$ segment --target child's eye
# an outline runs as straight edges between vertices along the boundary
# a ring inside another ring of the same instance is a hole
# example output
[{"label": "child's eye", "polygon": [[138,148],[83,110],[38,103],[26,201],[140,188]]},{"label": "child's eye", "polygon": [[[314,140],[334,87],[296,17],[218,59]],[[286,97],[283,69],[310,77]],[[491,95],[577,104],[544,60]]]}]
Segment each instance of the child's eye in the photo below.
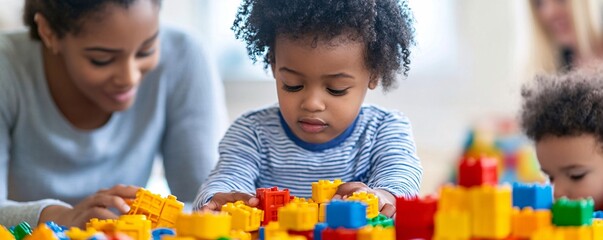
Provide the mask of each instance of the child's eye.
[{"label": "child's eye", "polygon": [[155,53],[155,48],[142,52],[138,52],[136,55],[136,57],[141,58],[147,57],[153,55],[151,54]]},{"label": "child's eye", "polygon": [[584,174],[572,175],[570,175],[570,179],[574,181],[579,181],[583,179],[586,174],[585,172]]},{"label": "child's eye", "polygon": [[113,62],[113,58],[111,58],[104,60],[90,59],[90,62],[94,65],[100,67],[108,65],[112,62]]},{"label": "child's eye", "polygon": [[303,89],[303,85],[291,86],[284,84],[283,85],[282,89],[288,92],[297,92]]},{"label": "child's eye", "polygon": [[346,94],[347,94],[347,90],[348,90],[347,88],[342,90],[339,90],[327,88],[327,90],[331,95],[336,96],[342,96]]},{"label": "child's eye", "polygon": [[550,182],[553,183],[554,182],[554,178],[552,176],[548,176]]}]

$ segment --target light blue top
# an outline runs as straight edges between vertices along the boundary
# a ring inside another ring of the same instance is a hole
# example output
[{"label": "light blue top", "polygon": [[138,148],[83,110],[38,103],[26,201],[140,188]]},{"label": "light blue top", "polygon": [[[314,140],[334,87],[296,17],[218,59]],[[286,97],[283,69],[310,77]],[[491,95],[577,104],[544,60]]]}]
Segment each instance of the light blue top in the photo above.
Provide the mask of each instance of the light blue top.
[{"label": "light blue top", "polygon": [[116,184],[145,186],[149,178],[153,161],[159,153],[164,159],[165,172],[171,192],[183,201],[192,201],[198,188],[206,178],[218,159],[217,149],[223,128],[227,121],[222,84],[216,71],[196,39],[178,30],[162,26],[160,31],[161,47],[161,58],[157,68],[146,75],[139,88],[136,100],[132,107],[122,112],[115,112],[104,126],[91,131],[76,129],[59,111],[50,94],[44,73],[41,43],[30,39],[25,31],[0,34],[0,224],[10,226],[24,220],[35,226],[42,208],[50,204],[65,204],[51,199],[57,199],[69,204],[75,204],[101,188],[109,188]]},{"label": "light blue top", "polygon": [[311,183],[323,179],[341,179],[346,182],[360,181],[375,189],[383,189],[399,196],[414,196],[418,194],[423,171],[417,154],[410,123],[407,117],[395,111],[389,111],[376,106],[367,105],[362,107],[359,116],[344,133],[327,143],[315,144],[305,142],[294,135],[282,117],[278,105],[245,114],[238,119],[228,130],[219,147],[220,161],[200,190],[193,207],[198,208],[209,201],[215,193],[237,191],[255,194],[255,189],[270,187],[288,188],[292,195],[306,198],[311,197]]}]

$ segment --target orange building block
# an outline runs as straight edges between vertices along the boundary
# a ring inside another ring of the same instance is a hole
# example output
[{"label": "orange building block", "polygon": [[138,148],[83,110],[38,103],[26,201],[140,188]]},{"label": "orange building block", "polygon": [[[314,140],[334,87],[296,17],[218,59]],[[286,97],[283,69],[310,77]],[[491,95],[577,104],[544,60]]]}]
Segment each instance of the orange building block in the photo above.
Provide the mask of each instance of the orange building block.
[{"label": "orange building block", "polygon": [[151,235],[151,222],[143,215],[122,215],[119,219],[115,220],[100,220],[95,218],[90,220],[86,225],[88,230],[86,232],[94,230],[103,232],[110,235],[117,233],[122,233],[132,238],[132,240],[146,240],[150,239]]},{"label": "orange building block", "polygon": [[260,188],[256,189],[256,196],[260,202],[258,208],[264,211],[264,219],[262,223],[264,226],[269,222],[278,220],[278,209],[286,205],[291,199],[289,189],[278,190],[276,186],[271,188]]},{"label": "orange building block", "polygon": [[327,207],[328,203],[321,203],[319,204],[318,217],[318,221],[321,222],[325,222],[326,220],[326,205]]},{"label": "orange building block", "polygon": [[158,194],[154,194],[145,189],[141,188],[136,194],[136,199],[130,203],[131,210],[127,213],[130,215],[145,215],[151,222],[153,228],[165,227],[169,228],[173,227],[177,218],[184,208],[184,203],[177,201],[176,197],[172,195],[168,195],[165,199]]},{"label": "orange building block", "polygon": [[301,202],[297,203],[290,203],[283,207],[278,210],[278,218],[279,226],[285,230],[302,231],[308,231],[313,230],[315,226],[318,221],[318,206],[316,203]]},{"label": "orange building block", "polygon": [[487,185],[476,187],[470,189],[471,199],[471,213],[472,237],[479,238],[488,238],[499,239],[504,238],[510,235],[511,231],[512,199],[510,186],[500,186],[502,187]]},{"label": "orange building block", "polygon": [[45,224],[41,224],[33,230],[32,234],[25,237],[24,240],[58,240],[58,239],[53,231]]},{"label": "orange building block", "polygon": [[534,211],[532,208],[528,207],[521,210],[514,208],[512,215],[512,236],[519,238],[529,238],[538,230],[542,228],[550,228],[552,220],[551,211],[549,210],[540,210]]},{"label": "orange building block", "polygon": [[592,235],[593,234],[592,229],[590,226],[582,226],[578,227],[557,227],[557,231],[561,232],[565,240],[593,240]]},{"label": "orange building block", "polygon": [[563,233],[559,231],[555,228],[554,227],[550,227],[548,228],[542,228],[534,232],[532,236],[531,235],[530,240],[565,240]]},{"label": "orange building block", "polygon": [[335,194],[339,186],[340,185],[344,183],[339,179],[335,179],[334,181],[324,180],[320,180],[317,182],[313,182],[312,185],[312,199],[317,203],[325,203],[330,201]]},{"label": "orange building block", "polygon": [[5,226],[0,225],[0,239],[5,240],[15,240],[14,236],[11,234],[9,230],[4,227]]},{"label": "orange building block", "polygon": [[227,212],[195,212],[191,214],[182,214],[178,217],[175,225],[175,229],[178,236],[187,237],[191,237],[199,239],[216,239],[222,237],[228,237],[231,233],[231,224],[232,218]]},{"label": "orange building block", "polygon": [[352,201],[359,201],[365,203],[367,206],[367,219],[371,219],[377,217],[379,214],[379,200],[377,196],[371,193],[363,192],[354,192],[352,196],[348,197],[347,200]]},{"label": "orange building block", "polygon": [[228,203],[221,207],[221,211],[229,213],[232,217],[232,229],[246,231],[246,232],[257,231],[259,228],[264,217],[264,212],[256,208],[250,207],[246,205],[243,201],[238,201],[234,203]]},{"label": "orange building block", "polygon": [[435,225],[434,234],[434,240],[463,240],[470,239],[471,235],[471,226],[470,217],[468,213],[469,212],[449,209],[447,210],[438,210],[435,215],[434,220]]}]

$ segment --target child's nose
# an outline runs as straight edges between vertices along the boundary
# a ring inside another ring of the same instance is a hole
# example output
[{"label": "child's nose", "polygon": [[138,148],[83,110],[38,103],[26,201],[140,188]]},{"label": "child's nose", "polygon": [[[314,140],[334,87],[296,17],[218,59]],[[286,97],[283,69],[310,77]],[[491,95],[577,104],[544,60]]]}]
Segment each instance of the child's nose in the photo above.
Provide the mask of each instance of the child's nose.
[{"label": "child's nose", "polygon": [[305,96],[303,103],[302,101],[302,103],[301,108],[306,111],[311,112],[318,112],[323,111],[327,108],[324,102],[319,95],[319,94],[314,93],[310,93]]},{"label": "child's nose", "polygon": [[572,198],[570,191],[568,191],[566,187],[565,188],[562,184],[556,183],[554,185],[554,198],[557,199],[563,197]]}]

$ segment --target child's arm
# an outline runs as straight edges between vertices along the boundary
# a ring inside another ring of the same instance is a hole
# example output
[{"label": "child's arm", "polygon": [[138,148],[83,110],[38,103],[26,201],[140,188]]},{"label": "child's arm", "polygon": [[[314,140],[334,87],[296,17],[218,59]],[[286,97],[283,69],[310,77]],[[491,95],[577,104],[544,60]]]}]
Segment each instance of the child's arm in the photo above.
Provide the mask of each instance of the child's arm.
[{"label": "child's arm", "polygon": [[260,145],[255,127],[259,126],[253,117],[243,116],[236,121],[229,129],[220,143],[219,149],[220,159],[217,165],[199,191],[193,205],[195,210],[203,209],[218,210],[225,203],[239,200],[243,200],[250,205],[255,205],[255,198],[252,198],[256,188],[256,180],[259,175],[260,160],[263,154],[260,150]]}]

